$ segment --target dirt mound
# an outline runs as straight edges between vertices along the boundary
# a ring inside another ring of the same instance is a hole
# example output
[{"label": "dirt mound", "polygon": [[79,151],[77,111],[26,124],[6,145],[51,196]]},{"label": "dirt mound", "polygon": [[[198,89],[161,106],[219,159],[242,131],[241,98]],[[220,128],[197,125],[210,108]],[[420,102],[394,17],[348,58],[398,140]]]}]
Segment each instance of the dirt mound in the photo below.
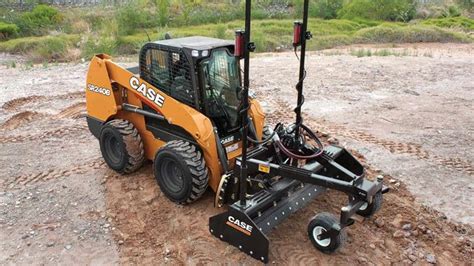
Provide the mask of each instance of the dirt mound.
[{"label": "dirt mound", "polygon": [[[415,203],[403,184],[392,185],[392,191],[384,197],[383,209],[373,218],[348,228],[348,243],[335,255],[325,255],[314,249],[307,236],[306,230],[308,221],[315,213],[325,211],[337,213],[347,199],[342,193],[330,191],[302,210],[293,215],[270,233],[270,261],[292,265],[297,264],[312,265],[327,262],[331,264],[362,263],[373,263],[380,264],[425,262],[427,257],[436,254],[435,258],[441,264],[458,264],[469,263],[473,253],[471,240],[473,233],[470,227],[451,224],[445,216]],[[116,228],[114,235],[116,241],[120,244],[121,260],[124,264],[137,263],[161,263],[165,262],[182,264],[236,261],[246,264],[253,264],[257,262],[236,249],[214,238],[208,231],[208,218],[224,210],[212,208],[213,196],[209,191],[201,200],[188,206],[179,206],[172,203],[162,194],[155,182],[150,163],[132,178],[125,176],[117,176],[111,172],[106,182],[107,208],[108,216],[112,218]],[[377,173],[369,168],[369,176],[374,177]],[[391,177],[385,175],[385,182],[390,183]]]},{"label": "dirt mound", "polygon": [[39,119],[43,117],[44,116],[43,114],[32,111],[25,111],[14,115],[2,124],[0,127],[1,130],[12,130],[17,128],[35,119]]},{"label": "dirt mound", "polygon": [[56,118],[71,118],[76,119],[81,118],[86,116],[86,103],[84,102],[80,102],[70,106],[67,108],[63,109],[60,113],[56,115]]}]

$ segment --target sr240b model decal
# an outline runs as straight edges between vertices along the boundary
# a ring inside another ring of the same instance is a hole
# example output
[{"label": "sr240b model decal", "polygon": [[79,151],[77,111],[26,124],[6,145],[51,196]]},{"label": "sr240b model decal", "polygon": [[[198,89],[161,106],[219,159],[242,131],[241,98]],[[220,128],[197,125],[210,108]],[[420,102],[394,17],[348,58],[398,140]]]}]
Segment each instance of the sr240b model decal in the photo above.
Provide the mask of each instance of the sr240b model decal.
[{"label": "sr240b model decal", "polygon": [[129,82],[131,87],[135,90],[140,93],[145,97],[156,104],[157,106],[161,108],[163,106],[165,98],[154,90],[154,89],[147,87],[146,83],[141,83],[139,79],[137,77],[133,76],[132,75]]},{"label": "sr240b model decal", "polygon": [[111,91],[109,89],[100,87],[97,86],[92,84],[88,84],[87,86],[90,91],[93,92],[102,94],[106,96],[110,96],[111,95]]}]

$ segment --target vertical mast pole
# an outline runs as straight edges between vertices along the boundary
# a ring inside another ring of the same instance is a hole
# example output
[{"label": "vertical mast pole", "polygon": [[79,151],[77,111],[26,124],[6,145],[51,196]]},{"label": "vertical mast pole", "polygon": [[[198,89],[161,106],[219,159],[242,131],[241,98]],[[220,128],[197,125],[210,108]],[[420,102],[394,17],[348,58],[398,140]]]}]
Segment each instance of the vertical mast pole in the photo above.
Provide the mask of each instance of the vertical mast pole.
[{"label": "vertical mast pole", "polygon": [[304,0],[303,16],[303,20],[301,34],[300,38],[301,42],[300,57],[299,80],[296,86],[298,93],[297,102],[297,106],[295,109],[296,117],[295,138],[298,139],[299,137],[299,128],[302,123],[301,108],[304,102],[303,89],[303,84],[306,73],[305,72],[305,59],[307,35],[308,13],[309,4],[309,0]]},{"label": "vertical mast pole", "polygon": [[249,101],[248,97],[249,87],[249,83],[250,47],[251,23],[251,0],[246,0],[245,9],[245,34],[244,57],[244,63],[243,94],[243,101],[241,117],[243,129],[242,134],[242,155],[240,171],[240,196],[239,194],[240,204],[242,207],[246,205],[246,195],[247,189],[246,185],[248,174],[247,160],[248,132],[248,125],[249,121],[248,117]]}]

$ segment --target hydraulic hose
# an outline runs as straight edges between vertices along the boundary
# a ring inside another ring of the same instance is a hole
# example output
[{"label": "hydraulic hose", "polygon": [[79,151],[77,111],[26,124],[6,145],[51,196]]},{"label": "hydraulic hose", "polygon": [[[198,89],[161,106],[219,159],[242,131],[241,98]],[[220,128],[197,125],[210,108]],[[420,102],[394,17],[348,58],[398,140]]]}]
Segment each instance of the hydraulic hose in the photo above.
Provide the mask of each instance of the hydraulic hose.
[{"label": "hydraulic hose", "polygon": [[284,145],[280,140],[276,141],[276,143],[282,152],[289,157],[292,158],[300,160],[306,160],[313,159],[322,155],[323,153],[324,146],[323,145],[319,139],[313,131],[303,124],[299,125],[309,136],[309,137],[317,143],[318,147],[317,146],[318,151],[310,155],[306,155],[296,154],[292,152],[287,148]]}]

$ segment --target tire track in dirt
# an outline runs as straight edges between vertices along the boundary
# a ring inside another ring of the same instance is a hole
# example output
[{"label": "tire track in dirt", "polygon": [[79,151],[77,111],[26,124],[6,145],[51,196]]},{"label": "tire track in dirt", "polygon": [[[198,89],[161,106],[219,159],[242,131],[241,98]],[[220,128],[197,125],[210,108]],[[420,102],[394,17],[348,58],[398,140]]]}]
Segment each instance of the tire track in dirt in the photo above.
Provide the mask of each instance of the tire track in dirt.
[{"label": "tire track in dirt", "polygon": [[61,138],[72,135],[87,131],[88,129],[87,125],[77,125],[69,126],[51,130],[40,132],[42,133],[32,134],[19,135],[3,136],[0,137],[0,144],[21,142],[28,141],[43,141],[47,139],[56,138]]},{"label": "tire track in dirt", "polygon": [[76,99],[78,98],[85,97],[85,92],[81,91],[80,92],[76,92],[51,96],[35,95],[31,96],[16,98],[8,101],[3,104],[1,108],[5,110],[10,111],[17,109],[20,107],[31,105],[31,104],[46,100],[51,100],[53,101],[57,99],[65,100],[66,99]]},{"label": "tire track in dirt", "polygon": [[70,167],[62,169],[50,169],[40,172],[17,176],[9,179],[2,185],[10,189],[15,189],[20,188],[27,185],[50,180],[69,176],[73,174],[82,174],[88,171],[100,169],[104,167],[105,163],[101,157]]},{"label": "tire track in dirt", "polygon": [[471,162],[460,158],[447,158],[437,155],[431,154],[427,151],[423,149],[421,145],[412,143],[404,143],[388,140],[380,139],[368,133],[362,131],[349,129],[339,125],[329,125],[318,123],[324,132],[328,132],[332,135],[337,136],[341,136],[373,144],[378,145],[383,147],[392,153],[399,154],[405,154],[412,155],[420,159],[427,160],[440,166],[455,170],[464,172],[472,176],[474,175],[474,167]]},{"label": "tire track in dirt", "polygon": [[[377,145],[383,147],[392,153],[397,154],[405,154],[414,156],[420,159],[426,160],[446,168],[459,171],[464,172],[471,176],[474,176],[474,167],[472,162],[459,158],[446,158],[438,155],[432,154],[422,148],[422,145],[411,143],[403,143],[390,140],[384,140],[364,131],[349,129],[343,126],[323,121],[314,121],[315,118],[304,115],[302,116],[308,121],[308,125],[310,128],[317,129],[324,136],[341,136],[352,139]],[[281,111],[279,110],[292,110],[288,103],[277,99],[273,104],[280,107],[276,111],[268,116],[271,123],[285,121],[292,121],[294,113]]]},{"label": "tire track in dirt", "polygon": [[[0,131],[8,131],[19,127],[25,125],[34,120],[41,120],[72,119],[80,119],[86,116],[86,109],[85,102],[79,102],[65,108],[55,115],[51,115],[43,114],[31,111],[24,111],[14,115],[0,126]],[[75,125],[51,130],[33,134],[2,136],[0,138],[0,143],[19,142],[34,140],[43,140],[49,138],[56,138],[70,135],[80,131],[83,131],[87,129],[87,125],[81,123],[80,125]]]}]

